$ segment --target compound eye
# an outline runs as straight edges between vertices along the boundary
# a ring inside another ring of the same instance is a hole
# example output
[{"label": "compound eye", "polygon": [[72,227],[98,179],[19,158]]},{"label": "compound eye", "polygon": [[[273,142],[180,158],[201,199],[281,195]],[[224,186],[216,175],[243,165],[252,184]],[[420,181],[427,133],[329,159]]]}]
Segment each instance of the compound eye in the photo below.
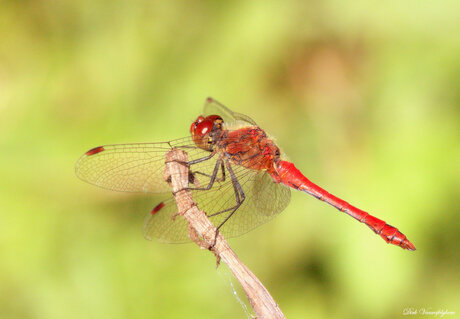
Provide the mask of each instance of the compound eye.
[{"label": "compound eye", "polygon": [[199,123],[201,123],[204,119],[204,117],[203,116],[199,116],[196,120],[196,121],[192,123],[190,130],[190,132],[196,132],[197,127]]},{"label": "compound eye", "polygon": [[195,134],[202,137],[210,133],[213,127],[213,122],[209,120],[205,120],[198,123],[195,129]]}]

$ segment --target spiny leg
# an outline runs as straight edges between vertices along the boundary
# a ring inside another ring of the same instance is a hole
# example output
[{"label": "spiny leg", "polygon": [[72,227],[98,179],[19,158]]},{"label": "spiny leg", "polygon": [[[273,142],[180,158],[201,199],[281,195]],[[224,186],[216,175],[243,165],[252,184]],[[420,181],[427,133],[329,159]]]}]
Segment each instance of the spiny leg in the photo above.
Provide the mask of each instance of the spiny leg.
[{"label": "spiny leg", "polygon": [[197,164],[198,163],[208,160],[213,157],[216,153],[215,149],[214,151],[211,152],[211,154],[202,158],[196,159],[191,161],[185,162],[189,165]]},{"label": "spiny leg", "polygon": [[[216,151],[213,151],[207,156],[197,159],[190,161],[184,161],[174,160],[172,161],[190,167],[190,165],[196,164],[210,159],[216,154]],[[165,164],[169,163],[171,161],[166,161]]]},{"label": "spiny leg", "polygon": [[216,229],[216,231],[213,246],[212,244],[211,248],[215,245],[217,237],[219,233],[219,229],[224,225],[235,212],[243,203],[246,197],[243,190],[241,185],[238,181],[234,172],[229,162],[228,161],[225,163],[228,171],[229,171],[232,183],[234,190],[235,193],[236,205],[232,207],[216,213],[210,215],[207,217],[211,217],[219,215],[225,212],[231,211],[228,216],[224,219]]},{"label": "spiny leg", "polygon": [[[214,181],[221,182],[225,182],[225,170],[223,161],[221,161],[221,166],[222,176],[220,178],[216,178],[216,180]],[[207,174],[199,171],[194,171],[196,172],[191,172],[192,175],[198,174],[209,178],[212,178],[212,175]]]},{"label": "spiny leg", "polygon": [[[183,188],[177,191],[177,192],[173,192],[173,195],[178,192],[183,190],[208,190],[212,188],[216,179],[219,168],[221,164],[222,160],[221,161],[220,159],[216,161],[216,165],[215,166],[209,182],[207,186],[205,187],[198,187],[194,188],[190,187]],[[189,177],[189,182],[190,180],[190,175]]]},{"label": "spiny leg", "polygon": [[[211,189],[214,184],[215,181],[220,167],[221,167],[222,160],[218,159],[220,160],[217,160],[212,175],[210,176],[210,180],[207,186],[205,187],[199,187],[193,188],[189,187],[185,189],[189,190],[207,190]],[[206,175],[208,174],[201,173],[201,174]],[[196,173],[195,171],[194,175]],[[223,169],[223,166],[222,167]]]},{"label": "spiny leg", "polygon": [[[194,183],[194,174],[199,173],[203,175],[207,176],[211,178],[210,182],[207,187],[201,188],[189,188],[191,187],[184,188],[175,192],[173,192],[173,195],[178,192],[182,190],[209,190],[212,186],[214,183],[218,171],[218,167],[221,160],[217,160],[216,165],[214,169],[213,174],[210,176],[204,173],[198,172],[189,172],[189,183]],[[211,159],[216,153],[216,151],[213,151],[212,153],[207,156],[187,162],[183,161],[174,160],[174,162],[190,167],[190,165],[192,165]],[[225,172],[223,172],[223,178],[225,178]],[[166,160],[165,164],[169,162],[167,161]],[[223,169],[223,164],[222,167]]]}]

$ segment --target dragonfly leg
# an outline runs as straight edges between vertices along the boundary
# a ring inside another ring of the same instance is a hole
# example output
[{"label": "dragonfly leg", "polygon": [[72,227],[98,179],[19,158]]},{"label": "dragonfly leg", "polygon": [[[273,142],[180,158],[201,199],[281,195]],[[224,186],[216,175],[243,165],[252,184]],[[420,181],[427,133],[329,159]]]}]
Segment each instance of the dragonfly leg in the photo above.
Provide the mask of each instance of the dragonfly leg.
[{"label": "dragonfly leg", "polygon": [[216,153],[216,151],[214,151],[209,154],[211,155],[206,156],[202,158],[201,158],[186,162],[187,165],[191,165],[195,164],[211,159]]},{"label": "dragonfly leg", "polygon": [[221,223],[217,228],[216,231],[216,237],[219,230],[228,220],[243,203],[246,197],[241,185],[238,181],[234,172],[229,162],[226,162],[226,166],[230,174],[231,179],[233,187],[235,192],[236,204],[234,207],[215,213],[209,216],[210,217],[218,215],[228,211],[231,211],[228,215]]},{"label": "dragonfly leg", "polygon": [[[223,161],[221,161],[221,166],[222,176],[220,178],[216,178],[216,180],[214,181],[220,182],[224,182],[225,180],[225,170]],[[199,171],[194,171],[196,172],[191,172],[192,175],[198,174],[206,177],[210,178],[213,176]]]},{"label": "dragonfly leg", "polygon": [[226,162],[226,166],[230,174],[231,179],[235,194],[236,201],[236,205],[232,207],[210,215],[207,217],[212,217],[226,212],[231,211],[227,217],[221,222],[219,226],[216,227],[216,230],[213,244],[211,245],[210,249],[212,249],[216,243],[217,237],[219,233],[220,228],[226,223],[239,207],[241,206],[245,199],[245,195],[240,183],[238,181],[231,167],[229,162]]},{"label": "dragonfly leg", "polygon": [[[215,167],[211,176],[210,175],[210,180],[207,186],[205,187],[195,187],[197,188],[188,187],[181,189],[176,192],[173,192],[173,195],[178,192],[184,190],[207,190],[211,189],[214,184],[214,183],[216,180],[217,174],[221,165],[222,160],[217,160]],[[189,179],[190,181],[190,176]]]},{"label": "dragonfly leg", "polygon": [[[195,164],[211,159],[216,153],[214,150],[212,153],[211,153],[207,156],[197,159],[190,161],[184,161],[174,160],[172,161],[183,165],[189,166]],[[166,161],[165,164],[169,162],[170,161]]]}]

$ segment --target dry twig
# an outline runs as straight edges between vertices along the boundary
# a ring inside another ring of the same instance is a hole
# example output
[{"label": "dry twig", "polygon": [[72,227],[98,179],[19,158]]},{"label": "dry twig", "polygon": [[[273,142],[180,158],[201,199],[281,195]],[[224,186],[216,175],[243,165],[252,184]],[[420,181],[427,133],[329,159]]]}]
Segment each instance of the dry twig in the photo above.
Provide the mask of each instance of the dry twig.
[{"label": "dry twig", "polygon": [[217,264],[221,260],[225,262],[242,286],[253,309],[258,318],[286,318],[276,303],[267,290],[253,273],[241,262],[220,233],[216,236],[216,227],[210,222],[205,213],[198,208],[192,197],[191,193],[187,190],[189,179],[189,168],[181,163],[187,162],[188,158],[187,153],[178,149],[173,149],[166,154],[165,180],[170,181],[177,205],[179,214],[188,220],[190,238],[198,245],[202,248],[206,248],[213,252],[217,259]]}]

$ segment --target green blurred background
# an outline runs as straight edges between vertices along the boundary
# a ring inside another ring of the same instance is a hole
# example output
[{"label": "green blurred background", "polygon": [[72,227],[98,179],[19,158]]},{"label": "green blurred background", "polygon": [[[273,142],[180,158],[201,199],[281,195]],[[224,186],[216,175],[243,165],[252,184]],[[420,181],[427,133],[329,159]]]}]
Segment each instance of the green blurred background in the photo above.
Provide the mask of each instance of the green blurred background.
[{"label": "green blurred background", "polygon": [[41,1],[0,1],[0,318],[246,318],[246,314],[233,296],[226,269],[215,270],[215,257],[193,245],[165,245],[142,239],[143,218],[157,202],[156,198],[109,192],[81,182],[74,174],[74,162],[88,149],[102,144],[161,141],[186,136],[192,121],[198,116],[207,95],[215,98],[236,111],[246,113],[277,138],[278,144],[308,177],[338,196],[400,228],[417,247],[415,253],[387,245],[366,227],[309,196],[295,192],[288,208],[275,220],[242,237],[230,240],[233,249],[264,283],[288,318],[402,318],[405,308],[460,311],[459,203],[460,129],[460,47],[458,1],[247,1]]}]

